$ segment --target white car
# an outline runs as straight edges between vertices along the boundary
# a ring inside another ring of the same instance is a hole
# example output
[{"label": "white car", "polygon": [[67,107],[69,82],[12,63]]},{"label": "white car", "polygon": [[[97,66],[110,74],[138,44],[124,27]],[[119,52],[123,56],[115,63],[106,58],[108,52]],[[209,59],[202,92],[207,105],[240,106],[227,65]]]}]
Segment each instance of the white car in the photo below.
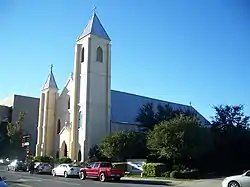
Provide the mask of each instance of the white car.
[{"label": "white car", "polygon": [[75,166],[71,164],[61,164],[57,166],[58,167],[53,168],[52,173],[53,176],[64,176],[66,178],[69,176],[79,176],[80,167],[79,166]]},{"label": "white car", "polygon": [[225,178],[222,183],[222,187],[250,187],[250,170],[246,172],[241,175],[232,176],[228,177]]},{"label": "white car", "polygon": [[5,178],[0,176],[0,187],[7,187],[7,185],[4,180],[5,180]]}]

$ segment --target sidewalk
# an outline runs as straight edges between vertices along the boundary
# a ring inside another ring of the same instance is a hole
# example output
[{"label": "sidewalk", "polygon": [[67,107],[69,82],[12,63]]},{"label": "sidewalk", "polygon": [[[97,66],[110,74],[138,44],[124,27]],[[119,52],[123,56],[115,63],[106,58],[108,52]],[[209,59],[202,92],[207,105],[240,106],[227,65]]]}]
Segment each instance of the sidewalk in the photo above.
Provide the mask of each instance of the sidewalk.
[{"label": "sidewalk", "polygon": [[137,178],[135,178],[125,177],[121,179],[121,180],[129,182],[129,180],[132,184],[132,182],[140,184],[154,184],[171,186],[182,187],[219,187],[221,186],[221,181],[224,180],[220,178],[216,179],[205,179],[197,180],[183,181],[167,180],[155,179]]},{"label": "sidewalk", "polygon": [[183,184],[181,183],[185,182],[187,181],[183,181],[167,180],[159,179],[141,178],[137,177],[139,178],[126,177],[122,177],[124,178],[121,178],[121,180],[128,181],[138,181],[138,182],[140,181],[145,183],[158,184],[165,184],[178,185]]}]

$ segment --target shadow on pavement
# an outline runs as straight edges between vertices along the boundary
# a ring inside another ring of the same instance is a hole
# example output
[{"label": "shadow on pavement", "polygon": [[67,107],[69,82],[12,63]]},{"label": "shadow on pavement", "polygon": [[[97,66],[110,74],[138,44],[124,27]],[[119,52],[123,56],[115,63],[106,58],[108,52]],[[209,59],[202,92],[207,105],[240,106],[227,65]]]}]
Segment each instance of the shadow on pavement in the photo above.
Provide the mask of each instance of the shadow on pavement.
[{"label": "shadow on pavement", "polygon": [[125,179],[127,180],[122,180],[118,182],[114,181],[111,181],[111,183],[115,183],[130,184],[136,184],[134,185],[140,184],[155,185],[162,185],[173,186],[172,182],[168,181],[162,181],[146,180],[133,180]]},{"label": "shadow on pavement", "polygon": [[24,184],[24,182],[20,181],[7,181],[9,180],[5,181],[8,185],[19,184]]}]

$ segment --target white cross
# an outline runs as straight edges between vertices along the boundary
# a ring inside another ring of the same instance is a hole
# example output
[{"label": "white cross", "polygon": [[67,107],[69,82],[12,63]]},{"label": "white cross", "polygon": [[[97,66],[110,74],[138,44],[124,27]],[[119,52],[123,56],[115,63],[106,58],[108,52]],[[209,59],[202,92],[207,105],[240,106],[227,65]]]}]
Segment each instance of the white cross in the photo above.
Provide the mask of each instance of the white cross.
[{"label": "white cross", "polygon": [[96,6],[94,6],[93,11],[93,13],[96,13]]}]

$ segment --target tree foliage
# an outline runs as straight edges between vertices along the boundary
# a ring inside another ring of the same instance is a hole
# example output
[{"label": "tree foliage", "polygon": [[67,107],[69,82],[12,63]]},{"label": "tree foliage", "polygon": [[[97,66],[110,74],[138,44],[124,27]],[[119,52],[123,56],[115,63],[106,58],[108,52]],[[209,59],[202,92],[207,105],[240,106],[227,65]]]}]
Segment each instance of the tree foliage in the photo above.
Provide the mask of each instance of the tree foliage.
[{"label": "tree foliage", "polygon": [[134,131],[122,131],[107,136],[101,141],[100,146],[100,151],[102,155],[108,158],[112,158],[114,160],[118,161],[122,161],[126,159],[127,158],[137,158],[143,156],[145,156],[146,146],[146,139],[145,134],[141,133],[138,133]]},{"label": "tree foliage", "polygon": [[4,151],[2,150],[9,145],[9,138],[7,134],[7,124],[9,123],[5,122],[0,122],[0,153]]},{"label": "tree foliage", "polygon": [[214,106],[215,114],[212,121],[212,126],[211,130],[214,136],[214,150],[210,157],[212,158],[215,166],[213,166],[219,170],[228,170],[226,171],[235,170],[241,170],[246,169],[250,167],[250,163],[249,159],[250,155],[250,150],[246,148],[249,146],[250,142],[249,120],[249,116],[244,115],[244,108],[242,104],[237,106],[233,105],[220,105],[215,107]]},{"label": "tree foliage", "polygon": [[9,138],[11,144],[13,144],[21,146],[21,141],[23,130],[23,128],[24,114],[23,112],[20,112],[18,119],[16,123],[17,124],[15,124],[8,122],[7,127],[7,134]]},{"label": "tree foliage", "polygon": [[220,105],[214,107],[215,112],[215,116],[211,119],[214,119],[212,121],[213,127],[214,127],[221,130],[228,130],[234,128],[245,129],[249,128],[249,121],[250,117],[244,115],[244,109],[243,105]]},{"label": "tree foliage", "polygon": [[208,135],[208,129],[201,126],[200,122],[195,118],[189,116],[179,115],[168,121],[161,122],[159,125],[155,126],[153,130],[149,132],[147,144],[149,149],[155,154],[160,157],[164,157],[168,159],[177,160],[183,160],[196,158],[198,155],[202,155],[204,152],[204,146],[206,139],[204,135]]},{"label": "tree foliage", "polygon": [[152,130],[156,124],[158,124],[163,121],[167,121],[170,120],[175,117],[180,115],[196,117],[196,114],[192,111],[189,109],[177,109],[175,110],[168,104],[163,105],[159,104],[156,106],[153,105],[153,103],[148,103],[146,104],[145,104],[140,108],[135,120],[145,127],[146,127],[147,130]]},{"label": "tree foliage", "polygon": [[101,160],[103,161],[107,158],[104,158],[102,154],[98,145],[95,145],[91,148],[90,149],[88,155],[88,157],[89,161],[93,162],[94,161],[101,161]]}]

